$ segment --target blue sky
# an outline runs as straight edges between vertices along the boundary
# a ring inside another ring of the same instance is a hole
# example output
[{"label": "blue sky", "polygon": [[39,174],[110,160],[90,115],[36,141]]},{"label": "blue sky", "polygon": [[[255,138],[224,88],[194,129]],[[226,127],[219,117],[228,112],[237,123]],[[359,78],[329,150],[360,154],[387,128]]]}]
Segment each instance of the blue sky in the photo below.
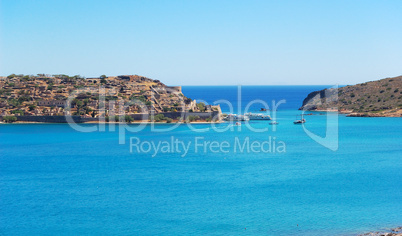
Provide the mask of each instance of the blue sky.
[{"label": "blue sky", "polygon": [[170,85],[239,85],[351,84],[395,76],[402,75],[402,0],[378,1],[363,0],[343,1],[208,1],[144,1],[98,1],[59,0],[55,1],[33,0],[0,0],[0,75],[7,75],[12,73],[33,74],[39,73],[79,75],[90,77],[102,75],[137,74],[160,80]]}]

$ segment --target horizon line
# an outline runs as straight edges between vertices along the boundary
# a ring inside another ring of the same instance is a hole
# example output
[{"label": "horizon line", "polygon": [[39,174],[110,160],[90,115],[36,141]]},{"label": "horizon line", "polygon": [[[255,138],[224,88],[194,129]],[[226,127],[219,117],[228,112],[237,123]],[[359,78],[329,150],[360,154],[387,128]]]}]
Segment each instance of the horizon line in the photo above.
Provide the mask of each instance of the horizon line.
[{"label": "horizon line", "polygon": [[[243,85],[239,84],[235,85],[205,85],[199,84],[201,85],[168,85],[171,86],[334,86],[334,85],[328,84],[249,84]],[[341,86],[346,86],[344,85],[336,84],[336,85]]]}]

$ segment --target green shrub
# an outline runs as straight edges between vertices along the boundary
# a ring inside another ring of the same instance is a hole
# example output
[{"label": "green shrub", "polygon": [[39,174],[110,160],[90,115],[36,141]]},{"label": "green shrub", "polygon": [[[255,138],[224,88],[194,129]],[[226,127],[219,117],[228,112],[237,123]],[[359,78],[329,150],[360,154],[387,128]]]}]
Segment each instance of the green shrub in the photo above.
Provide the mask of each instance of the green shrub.
[{"label": "green shrub", "polygon": [[106,116],[105,119],[106,122],[114,121],[118,122],[116,121],[119,121],[119,117],[117,116]]},{"label": "green shrub", "polygon": [[20,96],[18,99],[19,102],[21,103],[25,101],[30,101],[31,99],[31,97],[27,95],[22,95],[24,96]]},{"label": "green shrub", "polygon": [[125,115],[125,121],[129,123],[130,123],[134,121],[133,117],[129,116],[130,115]]},{"label": "green shrub", "polygon": [[187,121],[192,122],[193,122],[200,119],[200,117],[198,116],[193,116],[191,115],[187,117]]},{"label": "green shrub", "polygon": [[16,121],[17,121],[17,117],[13,116],[5,116],[1,119],[6,123],[12,123]]},{"label": "green shrub", "polygon": [[165,118],[163,114],[156,114],[158,115],[154,115],[150,116],[150,121],[153,122],[159,122],[163,120],[166,120],[166,116]]},{"label": "green shrub", "polygon": [[10,112],[13,114],[17,114],[24,115],[24,111],[20,110],[14,110]]},{"label": "green shrub", "polygon": [[197,103],[197,108],[202,112],[204,112],[206,110],[205,105],[205,103],[201,102],[199,103]]},{"label": "green shrub", "polygon": [[16,77],[18,76],[14,74],[12,74],[6,77],[9,79]]},{"label": "green shrub", "polygon": [[154,120],[155,122],[159,122],[166,119],[163,114],[158,114],[154,116]]}]

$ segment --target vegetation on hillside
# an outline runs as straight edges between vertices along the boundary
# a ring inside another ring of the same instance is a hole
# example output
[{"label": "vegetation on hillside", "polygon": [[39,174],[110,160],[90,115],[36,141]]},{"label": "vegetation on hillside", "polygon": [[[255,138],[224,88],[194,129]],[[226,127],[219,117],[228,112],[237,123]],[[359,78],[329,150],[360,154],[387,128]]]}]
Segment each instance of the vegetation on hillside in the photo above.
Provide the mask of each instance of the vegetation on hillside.
[{"label": "vegetation on hillside", "polygon": [[327,89],[310,93],[304,101],[302,107],[299,109],[308,110],[325,110],[334,109],[351,113],[360,113],[357,115],[380,116],[401,116],[402,100],[402,76],[390,78],[349,86],[342,87],[338,89]]}]

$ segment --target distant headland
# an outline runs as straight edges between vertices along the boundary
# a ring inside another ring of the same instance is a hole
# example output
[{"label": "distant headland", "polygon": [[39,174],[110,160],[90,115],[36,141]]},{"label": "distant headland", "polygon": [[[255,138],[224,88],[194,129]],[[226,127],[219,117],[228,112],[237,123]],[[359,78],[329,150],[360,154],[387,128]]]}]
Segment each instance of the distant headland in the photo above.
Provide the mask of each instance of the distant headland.
[{"label": "distant headland", "polygon": [[221,110],[219,106],[205,105],[185,96],[182,92],[181,86],[167,86],[158,80],[154,80],[143,76],[133,75],[108,76],[104,75],[94,78],[86,78],[78,76],[38,74],[39,75],[19,75],[13,74],[6,77],[0,77],[0,120],[7,123],[16,122],[39,122],[62,123],[66,122],[66,116],[71,116],[75,122],[96,122],[102,120],[108,122],[133,122],[138,121],[161,122],[220,122]]},{"label": "distant headland", "polygon": [[346,113],[350,116],[361,117],[402,117],[402,76],[382,79],[381,80],[368,82],[355,85],[342,87],[337,89],[335,88],[326,89],[312,92],[304,99],[303,104],[300,110],[319,111],[337,111],[342,113]]}]

